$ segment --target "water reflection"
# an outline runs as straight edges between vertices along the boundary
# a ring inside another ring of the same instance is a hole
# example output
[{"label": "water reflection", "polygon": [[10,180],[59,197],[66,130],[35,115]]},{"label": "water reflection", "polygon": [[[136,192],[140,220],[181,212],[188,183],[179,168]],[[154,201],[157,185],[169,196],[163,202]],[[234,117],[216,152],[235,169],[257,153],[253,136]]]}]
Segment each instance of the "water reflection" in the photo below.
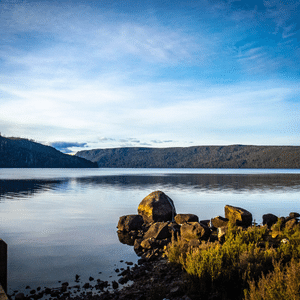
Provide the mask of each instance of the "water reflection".
[{"label": "water reflection", "polygon": [[166,175],[121,175],[99,176],[94,176],[78,178],[42,180],[0,180],[0,199],[4,197],[9,198],[19,198],[31,196],[35,194],[51,190],[68,190],[72,184],[78,184],[83,188],[88,188],[107,185],[122,189],[142,189],[154,186],[165,186],[184,189],[192,189],[212,191],[233,191],[237,192],[256,191],[268,191],[272,190],[277,191],[295,190],[300,188],[300,174],[208,174],[168,174]]},{"label": "water reflection", "polygon": [[147,194],[156,189],[161,189],[173,199],[178,213],[194,213],[202,220],[220,215],[224,216],[224,205],[229,204],[243,207],[251,212],[259,224],[263,213],[272,213],[279,216],[288,214],[292,211],[300,212],[299,196],[300,188],[300,173],[228,174],[197,174],[186,171],[179,173],[162,170],[144,170],[137,173],[121,171],[81,170],[61,171],[37,170],[28,174],[27,170],[10,170],[9,176],[5,175],[5,171],[1,170],[0,189],[0,202],[1,236],[9,245],[9,282],[10,290],[25,288],[27,284],[35,286],[42,284],[55,286],[57,280],[70,281],[77,273],[86,278],[98,276],[99,271],[103,271],[102,275],[105,280],[112,276],[117,276],[114,271],[115,264],[119,264],[121,259],[135,262],[137,258],[132,247],[126,246],[133,242],[128,236],[117,235],[116,226],[120,215],[137,213],[138,204]]},{"label": "water reflection", "polygon": [[218,191],[227,190],[243,191],[252,190],[261,190],[300,189],[300,174],[254,174],[252,175],[238,174],[233,175],[229,174],[170,174],[168,175],[144,176],[128,175],[97,177],[77,178],[76,180],[79,184],[88,185],[112,185],[119,186],[123,188],[138,188],[152,185],[157,186],[170,186],[186,188],[192,188],[206,190],[214,190]]},{"label": "water reflection", "polygon": [[13,198],[18,197],[22,198],[23,197],[33,196],[35,194],[54,189],[58,189],[62,187],[63,181],[59,180],[50,180],[46,181],[42,180],[0,180],[0,197]]}]

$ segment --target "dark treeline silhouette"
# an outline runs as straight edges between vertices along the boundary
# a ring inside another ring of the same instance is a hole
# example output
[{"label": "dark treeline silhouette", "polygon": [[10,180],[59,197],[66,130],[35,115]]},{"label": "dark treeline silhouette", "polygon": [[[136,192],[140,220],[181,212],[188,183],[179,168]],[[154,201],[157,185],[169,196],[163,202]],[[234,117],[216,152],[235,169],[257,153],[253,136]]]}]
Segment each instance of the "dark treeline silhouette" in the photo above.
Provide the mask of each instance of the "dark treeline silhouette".
[{"label": "dark treeline silhouette", "polygon": [[200,146],[188,147],[166,148],[124,148],[102,149],[88,150],[77,152],[76,156],[84,158],[97,163],[99,167],[136,168],[281,168],[296,169],[300,168],[300,146],[256,146],[232,145],[230,146]]},{"label": "dark treeline silhouette", "polygon": [[64,154],[50,146],[46,146],[35,142],[31,140],[19,138],[6,138],[0,135],[0,168],[90,168],[97,167],[97,165],[83,158],[78,157]]}]

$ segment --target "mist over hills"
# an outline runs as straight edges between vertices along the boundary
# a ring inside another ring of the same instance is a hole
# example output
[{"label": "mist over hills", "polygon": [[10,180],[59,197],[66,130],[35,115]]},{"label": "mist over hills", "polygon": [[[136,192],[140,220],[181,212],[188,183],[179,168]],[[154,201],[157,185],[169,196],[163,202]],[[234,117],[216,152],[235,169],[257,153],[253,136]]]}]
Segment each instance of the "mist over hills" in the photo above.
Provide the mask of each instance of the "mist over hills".
[{"label": "mist over hills", "polygon": [[98,163],[98,167],[127,168],[291,168],[296,169],[300,168],[300,146],[262,146],[240,145],[232,145],[228,146],[201,146],[185,147],[163,148],[144,148],[140,147],[126,148],[97,149],[80,151],[76,153],[76,156]]},{"label": "mist over hills", "polygon": [[0,168],[94,168],[98,166],[96,164],[83,158],[75,156],[64,154],[50,146],[46,146],[36,142],[27,139],[11,137],[9,138],[0,136]]}]

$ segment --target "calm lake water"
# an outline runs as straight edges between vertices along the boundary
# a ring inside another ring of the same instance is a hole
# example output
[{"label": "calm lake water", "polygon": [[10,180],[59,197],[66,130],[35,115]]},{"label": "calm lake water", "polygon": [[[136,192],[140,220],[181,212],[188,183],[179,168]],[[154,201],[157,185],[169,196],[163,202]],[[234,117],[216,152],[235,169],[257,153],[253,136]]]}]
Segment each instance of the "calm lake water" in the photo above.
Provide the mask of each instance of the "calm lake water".
[{"label": "calm lake water", "polygon": [[257,223],[262,223],[262,214],[269,213],[284,217],[291,212],[300,212],[300,170],[182,169],[0,169],[0,236],[8,245],[8,293],[12,294],[14,290],[23,291],[28,284],[31,288],[60,286],[59,281],[73,283],[76,274],[80,275],[82,284],[88,281],[89,276],[106,280],[118,279],[115,268],[127,268],[126,261],[137,262],[138,258],[131,247],[120,243],[116,231],[116,226],[121,215],[135,214],[140,201],[152,191],[160,190],[166,193],[174,202],[177,213],[193,213],[198,215],[200,219],[209,219],[219,215],[224,216],[224,206],[228,204],[242,207],[250,211]]}]

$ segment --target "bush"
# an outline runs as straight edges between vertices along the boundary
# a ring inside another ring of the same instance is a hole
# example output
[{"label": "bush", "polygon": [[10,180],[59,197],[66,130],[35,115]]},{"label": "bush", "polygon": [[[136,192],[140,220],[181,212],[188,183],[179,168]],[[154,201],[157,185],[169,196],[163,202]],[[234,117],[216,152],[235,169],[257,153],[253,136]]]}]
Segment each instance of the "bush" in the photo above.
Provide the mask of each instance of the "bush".
[{"label": "bush", "polygon": [[292,300],[300,300],[300,274],[299,272],[300,262],[293,260],[285,266],[283,266],[282,262],[273,262],[274,266],[274,271],[262,276],[257,285],[255,281],[249,281],[249,291],[245,291],[245,300],[273,300],[277,299]]},{"label": "bush", "polygon": [[[181,240],[174,242],[167,248],[166,254],[170,262],[179,263],[189,276],[193,283],[192,286],[197,286],[198,299],[205,299],[211,295],[217,293],[223,299],[242,299],[244,294],[244,290],[254,286],[256,282],[268,278],[270,272],[278,269],[278,261],[281,265],[285,265],[292,260],[300,259],[300,231],[298,227],[288,231],[280,229],[280,237],[285,237],[290,241],[286,244],[280,243],[280,238],[276,247],[270,247],[268,240],[268,231],[267,227],[252,226],[245,231],[231,225],[226,233],[224,244],[204,242],[200,246],[195,248],[189,247]],[[245,292],[249,300],[256,299],[265,299],[263,298],[252,298]],[[269,299],[286,299],[284,298],[266,298]]]}]

